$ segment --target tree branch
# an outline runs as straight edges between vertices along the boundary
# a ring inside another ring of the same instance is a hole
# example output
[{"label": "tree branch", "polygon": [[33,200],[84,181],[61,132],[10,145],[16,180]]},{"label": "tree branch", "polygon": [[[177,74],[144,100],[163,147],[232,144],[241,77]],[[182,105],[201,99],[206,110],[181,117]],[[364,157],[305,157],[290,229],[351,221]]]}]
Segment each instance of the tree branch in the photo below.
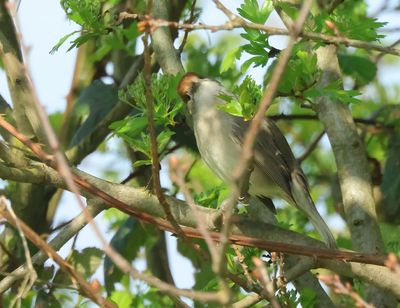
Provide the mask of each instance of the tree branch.
[{"label": "tree branch", "polygon": [[23,61],[21,49],[16,29],[9,11],[10,4],[4,0],[0,0],[0,56],[6,72],[8,84],[14,107],[13,114],[18,128],[22,133],[30,138],[36,137],[39,141],[44,142],[44,136],[40,128],[40,123],[35,108],[35,101],[37,98],[28,73],[27,68]]},{"label": "tree branch", "polygon": [[[137,14],[130,14],[126,12],[121,12],[120,19],[128,18],[135,19],[140,19],[154,30],[160,27],[171,27],[179,29],[192,30],[211,30],[212,32],[228,30],[232,30],[238,28],[247,28],[260,30],[270,35],[290,35],[290,30],[267,26],[267,25],[248,22],[239,16],[234,14],[235,18],[223,24],[219,25],[180,23],[162,18],[156,18],[156,16],[151,17],[146,15],[142,16]],[[388,46],[383,46],[373,43],[349,38],[341,36],[336,36],[315,32],[303,31],[298,35],[300,37],[319,42],[331,44],[342,44],[349,47],[349,46],[369,50],[379,51],[385,54],[391,54],[396,56],[400,56],[400,49]]]},{"label": "tree branch", "polygon": [[58,255],[56,251],[46,243],[43,239],[21,220],[16,217],[13,217],[8,211],[4,209],[0,209],[0,215],[7,219],[8,222],[15,226],[18,224],[27,238],[35,245],[43,251],[48,255],[60,266],[61,270],[65,272],[71,276],[79,285],[83,295],[89,298],[101,306],[112,308],[117,307],[113,303],[108,301],[104,298],[96,291],[92,287],[89,283],[80,276],[70,264]]},{"label": "tree branch", "polygon": [[[180,72],[184,71],[182,64],[179,57],[179,52],[175,48],[173,44],[173,40],[170,31],[169,27],[159,27],[154,31],[152,31],[152,37],[154,52],[157,61],[165,74],[170,74],[175,75]],[[154,1],[151,10],[152,15],[156,18],[169,19],[167,0],[157,0],[159,1]]]},{"label": "tree branch", "polygon": [[[49,244],[54,250],[58,250],[84,227],[88,224],[87,220],[84,213],[82,212],[77,216],[70,222],[62,228],[55,238],[50,241]],[[5,277],[0,281],[0,294],[4,292],[12,286],[15,281],[23,277],[26,273],[26,263],[12,272],[12,274]],[[96,216],[105,208],[103,204],[98,202],[93,202],[87,207],[87,211],[89,211],[92,217]],[[43,251],[38,251],[32,258],[32,262],[36,265],[42,265],[50,256]]]},{"label": "tree branch", "polygon": [[[337,257],[344,260],[356,260],[362,262],[369,261],[380,264],[384,263],[384,257],[379,258],[375,255],[370,256],[360,253],[347,253],[343,251],[320,248],[324,246],[323,243],[293,232],[272,225],[254,221],[245,217],[240,217],[234,223],[232,231],[231,242],[240,245],[258,247],[276,251],[281,251],[291,254],[303,254],[306,250],[308,255],[318,260],[317,266],[321,266],[347,276],[355,276],[373,283],[388,290],[400,298],[400,286],[395,282],[398,277],[388,269],[380,266],[361,264],[353,262],[344,263],[336,261],[322,261],[321,257]],[[116,196],[131,209],[130,214],[138,212],[156,217],[162,217],[164,212],[156,197],[143,190],[112,183],[99,179],[79,171],[75,170],[85,181],[91,182],[101,189],[107,190],[111,196]],[[187,235],[201,238],[201,234],[195,229],[196,225],[195,213],[181,201],[174,198],[168,198],[174,218],[185,227],[183,229]],[[42,183],[50,183],[60,188],[66,189],[65,183],[55,170],[42,164],[36,163],[38,170],[42,170],[42,175],[37,179]],[[215,230],[219,227],[214,223],[219,214],[216,210],[198,207],[198,211],[204,212],[207,229]],[[216,241],[219,237],[219,233],[214,231],[210,233]],[[161,222],[160,227],[165,230],[168,226]],[[174,230],[170,225],[168,230]]]},{"label": "tree branch", "polygon": [[[315,106],[319,119],[324,125],[333,150],[337,167],[346,219],[350,230],[354,249],[359,251],[373,253],[380,253],[384,251],[383,247],[383,243],[377,221],[374,199],[372,193],[372,189],[369,168],[365,150],[348,107],[340,102],[334,101],[327,97],[316,99]],[[340,71],[336,53],[336,48],[333,44],[325,47],[320,47],[317,51],[318,66],[323,73],[321,84],[324,85],[329,84],[333,80],[340,78]],[[393,302],[393,300],[386,294],[379,292],[374,288],[368,288],[371,296],[377,299],[376,303],[384,301]]]}]

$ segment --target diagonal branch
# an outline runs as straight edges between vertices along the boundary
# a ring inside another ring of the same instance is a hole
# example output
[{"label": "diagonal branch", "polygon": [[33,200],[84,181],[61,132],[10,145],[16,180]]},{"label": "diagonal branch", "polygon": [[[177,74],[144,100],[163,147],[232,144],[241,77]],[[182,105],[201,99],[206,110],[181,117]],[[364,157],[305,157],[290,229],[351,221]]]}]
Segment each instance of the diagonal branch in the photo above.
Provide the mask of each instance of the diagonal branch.
[{"label": "diagonal branch", "polygon": [[[317,265],[327,268],[347,276],[354,276],[371,281],[377,285],[388,290],[400,298],[400,287],[396,282],[398,277],[388,269],[378,266],[353,263],[357,262],[382,264],[385,258],[361,253],[349,253],[342,251],[316,248],[324,245],[320,242],[290,231],[272,225],[254,221],[245,217],[240,217],[234,224],[232,231],[231,242],[240,245],[264,248],[276,251],[280,251],[290,254],[307,254],[318,261]],[[163,210],[155,197],[142,190],[111,183],[88,175],[82,172],[74,171],[81,177],[113,195],[119,198],[118,202],[126,205],[130,209],[129,214],[140,213],[144,216],[149,215],[153,218],[154,223],[163,230],[173,230],[172,226],[168,229],[164,221],[156,218],[163,215]],[[180,201],[173,198],[169,198],[172,212],[181,225],[188,226],[183,228],[187,236],[195,236],[201,238],[201,234],[195,229],[196,220],[192,211]],[[65,189],[65,184],[60,176],[50,167],[35,164],[42,175],[39,183],[51,183]],[[208,230],[214,230],[218,227],[214,223],[219,213],[215,210],[199,207],[198,210],[205,213]],[[329,261],[323,261],[323,257],[350,261],[348,263]],[[212,235],[217,240],[220,234],[214,231]],[[116,204],[111,203],[113,207],[121,208]],[[107,201],[109,205],[113,199]],[[302,245],[293,245],[295,243]]]},{"label": "diagonal branch", "polygon": [[[170,223],[158,217],[163,216],[163,210],[160,211],[158,200],[153,200],[147,193],[142,190],[111,183],[89,175],[77,169],[73,169],[73,180],[78,186],[91,195],[100,199],[104,202],[130,215],[132,215],[142,220],[156,225],[165,230],[173,232],[174,228]],[[238,237],[233,236],[229,238],[230,242],[242,245],[246,245],[268,249],[276,246],[276,251],[287,252],[285,253],[313,256],[324,258],[330,258],[330,255],[339,260],[348,260],[357,261],[374,264],[384,264],[384,256],[371,255],[359,253],[353,253],[328,249],[319,249],[314,248],[310,249],[296,245],[281,243],[274,241],[270,244],[266,241],[244,237],[242,232],[239,231]],[[15,175],[11,172],[0,175],[3,179],[7,176],[14,180],[20,180],[27,174],[31,176],[27,179],[33,179],[37,184],[50,183],[54,185],[58,188],[68,189],[63,177],[55,170],[56,164],[49,155],[44,152],[39,144],[34,144],[27,138],[20,138],[23,134],[19,134],[14,136],[16,137],[27,146],[34,150],[38,156],[51,166],[31,161],[30,166],[27,173],[23,170]],[[192,212],[188,206],[182,208],[182,204],[180,201],[170,197],[167,202],[171,202],[171,211],[173,215],[179,215],[183,225],[189,226],[183,229],[188,236],[192,237],[201,238],[201,233],[197,230],[192,230],[196,223],[195,213]],[[302,242],[301,236],[291,231],[285,230],[279,227],[270,225],[272,229],[281,230],[279,237],[293,243]],[[207,228],[210,230],[218,230],[217,223],[218,211],[200,207],[198,210],[212,216],[207,221]],[[244,219],[233,222],[237,226],[251,222]],[[10,124],[4,126],[4,120],[0,115],[0,126],[6,129],[10,126],[15,130]],[[283,235],[285,233],[292,234],[294,238],[290,239]],[[321,242],[306,238],[315,244]],[[219,232],[213,232],[214,236],[219,236]],[[136,201],[133,207],[131,198]],[[119,195],[119,199],[112,196]],[[316,246],[321,247],[321,243]],[[13,130],[8,131],[12,134]],[[182,211],[185,211],[182,217]]]},{"label": "diagonal branch", "polygon": [[63,271],[67,273],[77,282],[80,287],[82,294],[89,298],[101,306],[112,308],[116,307],[115,304],[108,301],[104,298],[96,291],[92,287],[88,282],[80,276],[70,264],[66,261],[35,232],[21,220],[16,217],[14,217],[3,207],[0,211],[0,215],[5,218],[6,218],[8,222],[15,226],[18,224],[21,229],[25,235],[30,241],[54,260],[60,267]]},{"label": "diagonal branch", "polygon": [[4,0],[0,0],[0,57],[7,75],[8,84],[14,107],[13,112],[17,125],[18,129],[30,138],[36,137],[39,141],[44,142],[44,136],[40,126],[40,122],[36,113],[35,106],[36,95],[26,66],[23,60],[18,34],[10,13],[10,3]]},{"label": "diagonal branch", "polygon": [[[233,214],[233,208],[236,202],[243,194],[243,179],[247,185],[252,170],[251,163],[254,154],[253,151],[255,141],[264,119],[266,111],[274,99],[277,88],[282,77],[296,40],[301,30],[311,8],[312,0],[306,0],[302,7],[298,18],[289,39],[287,47],[282,54],[276,67],[256,113],[253,118],[247,131],[243,142],[241,154],[236,167],[232,173],[233,184],[231,193],[226,202],[224,222],[220,240],[221,244],[219,262],[221,267],[223,267],[223,256],[228,242],[231,225],[231,218]],[[217,6],[222,6],[224,9],[224,13],[229,14],[229,11],[221,4],[219,0],[214,0]]]}]

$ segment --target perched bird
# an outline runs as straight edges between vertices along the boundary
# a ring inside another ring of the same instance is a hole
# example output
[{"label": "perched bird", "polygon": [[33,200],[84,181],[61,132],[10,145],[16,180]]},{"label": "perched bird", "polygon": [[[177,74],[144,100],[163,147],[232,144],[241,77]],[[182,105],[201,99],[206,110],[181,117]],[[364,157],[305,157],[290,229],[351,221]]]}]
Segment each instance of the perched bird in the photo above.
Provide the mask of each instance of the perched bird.
[{"label": "perched bird", "polygon": [[[187,104],[188,109],[193,119],[193,127],[198,148],[202,158],[212,171],[220,178],[228,184],[231,180],[231,174],[238,162],[240,155],[244,138],[250,122],[222,111],[216,106],[227,103],[218,96],[222,93],[230,94],[217,80],[201,77],[195,73],[190,72],[183,76],[178,85],[178,93]],[[336,248],[335,239],[324,221],[319,214],[311,198],[307,181],[304,174],[296,160],[285,138],[273,121],[266,117],[258,134],[254,147],[253,169],[249,181],[249,194],[262,198],[281,198],[304,212],[318,231],[329,248]]]}]

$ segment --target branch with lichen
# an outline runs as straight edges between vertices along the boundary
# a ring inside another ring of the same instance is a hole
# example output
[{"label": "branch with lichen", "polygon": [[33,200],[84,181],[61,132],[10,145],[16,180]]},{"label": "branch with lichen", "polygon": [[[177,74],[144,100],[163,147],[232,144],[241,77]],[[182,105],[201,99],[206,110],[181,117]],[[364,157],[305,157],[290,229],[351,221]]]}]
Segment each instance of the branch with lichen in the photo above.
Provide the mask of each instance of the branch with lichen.
[{"label": "branch with lichen", "polygon": [[[244,216],[233,222],[232,233],[229,239],[231,243],[256,247],[285,252],[289,254],[304,254],[317,259],[317,266],[322,266],[344,274],[371,280],[380,287],[387,289],[400,298],[400,287],[391,282],[398,277],[385,267],[373,265],[360,266],[355,262],[345,263],[334,261],[324,260],[324,258],[334,258],[346,260],[364,261],[380,264],[384,263],[386,257],[379,258],[375,255],[371,255],[369,260],[368,255],[327,249],[320,242],[296,233],[275,226],[253,221]],[[73,173],[79,178],[78,184],[85,190],[84,194],[94,195],[107,203],[124,211],[152,223],[165,230],[174,231],[173,227],[166,221],[162,219],[164,212],[156,197],[142,190],[118,184],[111,183],[89,175],[74,168]],[[201,234],[196,228],[197,221],[194,212],[185,204],[174,198],[168,198],[172,213],[179,224],[186,227],[182,228],[187,236],[201,238]],[[29,166],[29,179],[41,184],[47,183],[63,189],[67,188],[63,179],[56,170],[42,163],[32,161]],[[216,210],[199,207],[198,210],[204,213],[210,234],[214,240],[219,241],[219,233],[214,231],[218,229],[218,224],[216,220],[219,214]],[[28,179],[20,168],[16,173],[1,174],[2,167],[0,170],[0,177],[12,176],[10,179],[17,180]],[[370,267],[367,272],[365,266]],[[266,234],[265,230],[270,230]]]}]

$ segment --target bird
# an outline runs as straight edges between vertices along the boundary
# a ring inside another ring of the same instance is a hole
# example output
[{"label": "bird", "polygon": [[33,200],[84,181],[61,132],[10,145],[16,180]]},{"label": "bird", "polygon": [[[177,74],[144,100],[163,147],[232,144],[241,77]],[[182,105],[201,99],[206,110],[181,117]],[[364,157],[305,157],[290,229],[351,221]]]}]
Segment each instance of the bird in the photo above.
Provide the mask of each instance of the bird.
[{"label": "bird", "polygon": [[[232,115],[217,107],[227,102],[220,97],[223,94],[232,95],[219,81],[209,78],[204,78],[193,72],[187,72],[180,80],[177,87],[177,92],[187,106],[188,111],[192,118],[194,134],[201,158],[216,175],[223,181],[228,184],[232,182],[232,173],[239,160],[245,136],[251,120],[246,121],[241,117]],[[255,141],[252,171],[249,177],[249,194],[261,199],[280,198],[297,208],[305,214],[321,236],[323,240],[329,248],[336,249],[336,241],[329,228],[318,212],[310,194],[310,189],[306,178],[287,141],[272,119],[265,117]]]}]

